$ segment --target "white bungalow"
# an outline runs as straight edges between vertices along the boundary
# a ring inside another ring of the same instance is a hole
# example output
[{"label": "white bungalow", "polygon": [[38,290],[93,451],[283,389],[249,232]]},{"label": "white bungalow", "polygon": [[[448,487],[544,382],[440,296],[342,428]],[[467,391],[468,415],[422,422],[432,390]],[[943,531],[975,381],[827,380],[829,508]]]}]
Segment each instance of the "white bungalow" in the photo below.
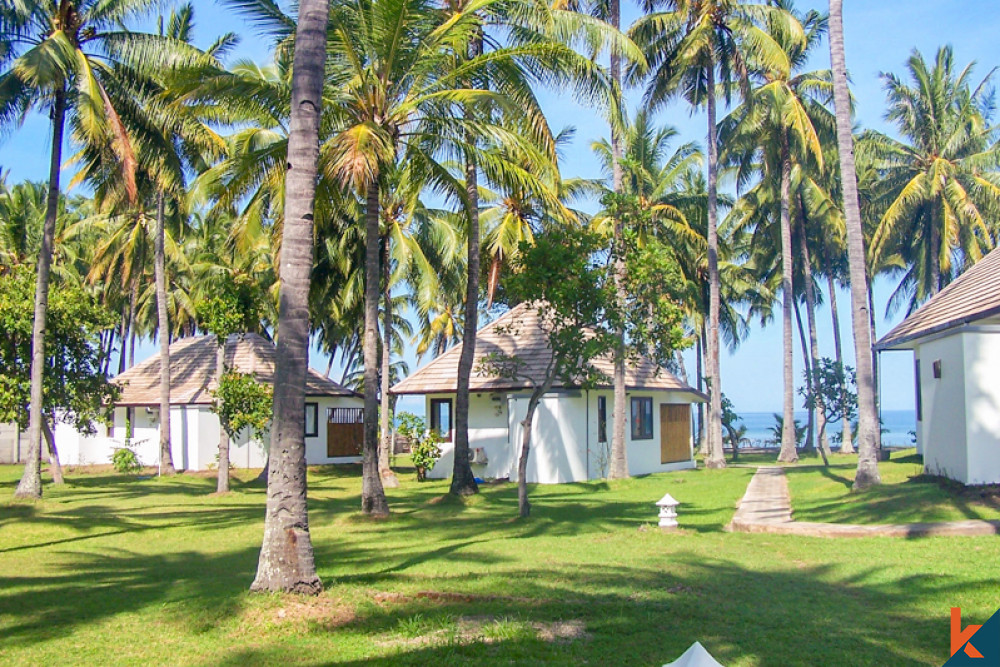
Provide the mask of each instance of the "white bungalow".
[{"label": "white bungalow", "polygon": [[[170,413],[172,457],[176,469],[201,470],[213,468],[217,463],[220,427],[218,418],[210,409],[213,399],[211,393],[215,388],[216,340],[214,336],[181,338],[170,346]],[[129,423],[132,431],[131,441],[143,465],[159,465],[159,402],[160,363],[158,354],[117,376],[114,381],[122,386],[122,393],[114,408],[114,425],[93,437],[83,436],[66,424],[58,424],[55,436],[63,465],[107,464],[115,448],[125,445]],[[356,394],[309,368],[306,383],[306,457],[309,464],[360,462],[363,400]],[[231,335],[226,346],[226,366],[245,373],[254,373],[259,381],[270,384],[274,382],[275,346],[258,334]],[[241,434],[231,445],[231,463],[237,467],[263,467],[266,456],[266,445]]]},{"label": "white bungalow", "polygon": [[[558,385],[542,398],[534,420],[527,476],[529,482],[551,483],[574,482],[600,478],[607,474],[612,428],[613,393],[609,384],[592,389]],[[639,475],[694,467],[691,404],[706,401],[706,397],[665,370],[646,360],[626,370],[627,402],[626,442],[630,475]],[[517,480],[517,464],[521,440],[520,433],[531,390],[531,383],[487,376],[475,368],[471,379],[469,421],[470,455],[476,476]],[[424,395],[429,426],[444,435],[443,455],[428,476],[435,478],[449,477],[453,466],[453,419],[460,346],[456,346],[391,388],[395,395]],[[475,355],[477,361],[493,351],[518,356],[525,364],[525,376],[541,380],[550,352],[535,311],[520,305],[478,331]],[[610,359],[600,359],[594,364],[610,379],[613,368]]]},{"label": "white bungalow", "polygon": [[993,251],[903,321],[877,343],[876,350],[912,350],[915,358],[917,451],[923,454],[925,471],[972,485],[1000,483],[1000,253],[999,249]]}]

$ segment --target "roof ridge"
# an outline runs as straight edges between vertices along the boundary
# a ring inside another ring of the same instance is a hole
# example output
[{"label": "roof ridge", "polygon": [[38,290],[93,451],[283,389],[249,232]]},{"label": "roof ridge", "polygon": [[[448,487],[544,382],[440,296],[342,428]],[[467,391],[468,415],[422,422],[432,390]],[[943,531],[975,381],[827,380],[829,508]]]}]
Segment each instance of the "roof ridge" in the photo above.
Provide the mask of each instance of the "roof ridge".
[{"label": "roof ridge", "polygon": [[[432,359],[426,364],[398,382],[392,388],[394,389],[404,383],[429,371],[451,356],[456,353],[461,354],[461,342],[448,349],[440,355]],[[494,320],[490,321],[479,328],[476,333],[476,340],[478,345],[480,335],[489,329],[493,328],[503,320],[511,316],[519,309],[526,307],[527,303],[521,303],[509,309]]]}]

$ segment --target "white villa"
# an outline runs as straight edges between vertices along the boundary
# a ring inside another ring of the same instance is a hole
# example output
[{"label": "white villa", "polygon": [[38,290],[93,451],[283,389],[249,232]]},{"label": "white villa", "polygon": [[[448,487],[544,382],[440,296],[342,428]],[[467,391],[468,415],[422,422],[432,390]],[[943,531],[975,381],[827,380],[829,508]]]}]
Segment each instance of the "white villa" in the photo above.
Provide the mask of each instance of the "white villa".
[{"label": "white villa", "polygon": [[[172,461],[178,470],[207,470],[217,465],[220,427],[218,417],[209,410],[213,400],[211,393],[215,388],[216,340],[214,335],[182,338],[170,345],[171,421]],[[159,462],[159,435],[160,423],[159,396],[160,362],[157,354],[116,377],[114,381],[122,386],[122,393],[114,408],[114,425],[110,428],[99,427],[97,436],[84,436],[66,424],[57,424],[55,436],[62,463],[72,465],[107,464],[115,448],[125,445],[128,422],[132,429],[132,443],[142,464],[156,466]],[[356,394],[309,368],[306,384],[306,457],[309,464],[360,462],[363,400]],[[254,373],[259,381],[270,384],[274,382],[275,346],[257,334],[238,334],[230,337],[226,346],[227,367],[246,373]],[[263,467],[266,457],[265,445],[243,435],[231,443],[231,463],[236,467]]]},{"label": "white villa", "polygon": [[[610,385],[587,390],[579,387],[558,385],[544,396],[535,415],[527,474],[529,482],[556,483],[584,481],[606,476],[610,455],[613,395]],[[706,396],[648,360],[626,369],[627,401],[627,452],[630,474],[639,475],[694,467],[691,404],[706,401]],[[469,419],[470,456],[474,473],[480,477],[517,479],[517,463],[521,440],[520,433],[531,390],[531,383],[486,376],[474,368],[471,380]],[[429,426],[444,435],[443,455],[428,476],[435,478],[450,477],[453,465],[453,415],[460,347],[456,346],[397,384],[390,390],[397,395],[424,395]],[[475,360],[495,351],[518,356],[525,364],[525,374],[531,378],[542,378],[550,353],[535,311],[522,305],[513,309],[477,333]],[[610,359],[599,359],[594,365],[610,378],[614,367]]]},{"label": "white villa", "polygon": [[972,485],[1000,483],[1000,253],[1000,249],[993,251],[931,299],[881,339],[876,346],[876,350],[912,350],[915,358],[917,433],[917,449],[923,455],[925,471]]}]

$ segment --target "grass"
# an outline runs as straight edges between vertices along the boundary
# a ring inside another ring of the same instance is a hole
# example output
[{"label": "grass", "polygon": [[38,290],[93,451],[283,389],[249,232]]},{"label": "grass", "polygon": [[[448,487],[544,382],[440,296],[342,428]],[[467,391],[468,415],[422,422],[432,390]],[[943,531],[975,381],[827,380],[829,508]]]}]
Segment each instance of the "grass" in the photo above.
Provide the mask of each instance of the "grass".
[{"label": "grass", "polygon": [[[697,639],[728,666],[943,664],[948,655],[948,607],[962,606],[964,623],[984,623],[1000,604],[995,564],[1000,558],[1000,540],[993,538],[863,539],[843,541],[723,532],[753,472],[751,468],[687,471],[616,482],[532,487],[533,517],[517,521],[514,485],[490,486],[467,502],[446,497],[447,482],[414,483],[412,473],[403,473],[403,487],[389,492],[394,515],[386,521],[371,521],[358,514],[360,482],[356,466],[310,470],[310,522],[317,564],[327,592],[317,598],[249,595],[262,529],[264,489],[239,483],[234,493],[213,497],[214,479],[200,476],[139,480],[111,474],[71,475],[65,488],[46,487],[46,499],[35,503],[0,502],[0,664],[363,664],[614,664],[659,665],[674,659]],[[681,531],[664,535],[655,528],[655,501],[667,491],[680,500]],[[20,470],[0,466],[0,497],[9,497]]]},{"label": "grass", "polygon": [[969,519],[1000,520],[1000,507],[995,498],[978,498],[974,492],[963,492],[955,485],[939,478],[923,475],[921,462],[914,449],[894,453],[892,460],[879,464],[883,484],[863,494],[851,492],[856,463],[853,457],[835,455],[829,468],[786,467],[795,520],[802,521],[867,524],[885,524],[923,522],[956,521]]}]

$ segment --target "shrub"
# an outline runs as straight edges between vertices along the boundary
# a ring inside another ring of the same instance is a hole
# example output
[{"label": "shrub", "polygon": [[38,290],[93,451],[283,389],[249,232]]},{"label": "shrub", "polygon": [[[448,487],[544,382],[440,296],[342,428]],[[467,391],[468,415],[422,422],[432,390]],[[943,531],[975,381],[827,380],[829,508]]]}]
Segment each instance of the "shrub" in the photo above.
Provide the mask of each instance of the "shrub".
[{"label": "shrub", "polygon": [[138,472],[142,469],[142,465],[135,452],[131,447],[127,446],[116,449],[112,456],[112,463],[115,470],[120,473],[125,474],[133,474]]},{"label": "shrub", "polygon": [[436,431],[428,430],[424,419],[411,413],[401,413],[398,417],[399,423],[398,432],[409,439],[412,460],[416,469],[418,481],[424,481],[428,470],[432,468],[441,455],[440,444],[442,440],[440,436]]}]

